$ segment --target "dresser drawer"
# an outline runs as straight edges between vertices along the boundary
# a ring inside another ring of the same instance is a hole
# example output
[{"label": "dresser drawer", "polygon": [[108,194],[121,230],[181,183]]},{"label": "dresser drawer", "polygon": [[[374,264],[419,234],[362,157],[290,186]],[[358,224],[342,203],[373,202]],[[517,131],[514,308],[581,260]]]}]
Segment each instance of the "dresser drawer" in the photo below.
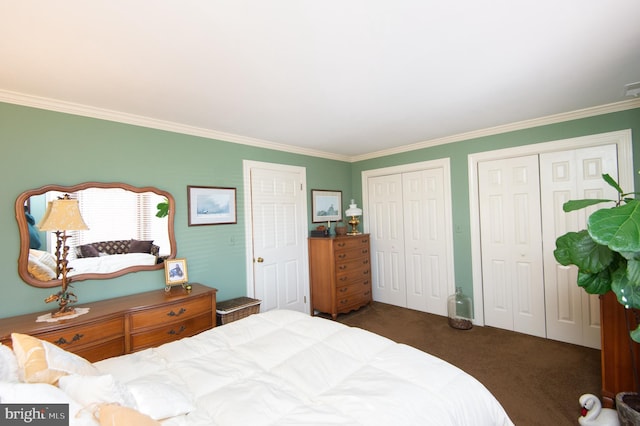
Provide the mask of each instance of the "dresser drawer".
[{"label": "dresser drawer", "polygon": [[335,266],[337,275],[348,273],[352,271],[363,271],[369,269],[369,257],[362,257],[344,261],[337,261]]},{"label": "dresser drawer", "polygon": [[131,350],[136,351],[155,346],[171,341],[186,337],[192,336],[198,333],[213,327],[213,318],[210,311],[202,315],[158,327],[148,331],[137,333],[132,333],[131,338]]},{"label": "dresser drawer", "polygon": [[334,242],[334,250],[336,254],[350,249],[367,248],[368,250],[369,242],[369,236],[356,236],[352,237],[337,238]]},{"label": "dresser drawer", "polygon": [[369,267],[364,267],[360,267],[342,271],[336,273],[336,287],[340,287],[352,283],[352,282],[370,278],[370,271]]},{"label": "dresser drawer", "polygon": [[336,263],[341,262],[347,261],[363,257],[369,257],[369,249],[368,245],[366,246],[360,246],[343,250],[336,252],[335,257]]},{"label": "dresser drawer", "polygon": [[106,358],[123,355],[126,353],[125,344],[125,336],[120,336],[100,344],[92,345],[83,348],[79,348],[73,352],[86,359],[90,362],[94,362],[102,360]]},{"label": "dresser drawer", "polygon": [[182,301],[179,303],[170,304],[137,312],[133,312],[130,316],[131,331],[134,332],[141,329],[188,319],[206,313],[211,317],[213,308],[211,298],[208,294],[206,297],[200,297]]},{"label": "dresser drawer", "polygon": [[124,341],[124,320],[121,316],[110,319],[102,320],[98,322],[80,324],[76,326],[68,327],[54,331],[35,335],[37,338],[48,341],[57,345],[66,350],[76,353],[78,353],[82,347],[89,345],[94,345],[97,343],[122,337]]},{"label": "dresser drawer", "polygon": [[370,279],[366,279],[361,281],[356,282],[352,282],[342,287],[338,287],[336,290],[336,296],[338,299],[351,296],[355,294],[360,294],[367,291],[371,290]]},{"label": "dresser drawer", "polygon": [[347,312],[358,308],[371,302],[371,292],[370,288],[364,287],[355,292],[349,295],[342,296],[338,296],[336,302],[337,312]]}]

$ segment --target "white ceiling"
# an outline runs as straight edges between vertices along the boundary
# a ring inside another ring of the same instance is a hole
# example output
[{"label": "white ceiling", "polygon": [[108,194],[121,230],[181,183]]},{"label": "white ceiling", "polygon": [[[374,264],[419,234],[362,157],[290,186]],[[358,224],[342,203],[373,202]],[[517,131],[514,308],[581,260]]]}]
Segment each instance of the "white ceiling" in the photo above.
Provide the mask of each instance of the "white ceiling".
[{"label": "white ceiling", "polygon": [[629,100],[624,93],[625,84],[640,81],[640,0],[448,0],[219,0],[164,1],[152,0],[57,0],[5,0],[0,3],[0,101],[40,105],[153,126],[163,126],[244,143],[314,151],[339,158],[351,159],[482,129]]}]

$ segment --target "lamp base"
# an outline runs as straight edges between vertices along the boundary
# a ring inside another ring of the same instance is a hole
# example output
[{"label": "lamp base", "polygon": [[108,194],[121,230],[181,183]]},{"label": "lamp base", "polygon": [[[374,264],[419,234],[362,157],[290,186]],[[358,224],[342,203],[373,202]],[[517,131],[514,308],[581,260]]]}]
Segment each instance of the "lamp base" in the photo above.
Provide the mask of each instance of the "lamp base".
[{"label": "lamp base", "polygon": [[58,318],[70,315],[72,315],[76,314],[75,308],[73,307],[66,306],[61,308],[57,311],[51,314],[52,318]]},{"label": "lamp base", "polygon": [[358,217],[354,216],[352,216],[348,223],[351,225],[351,230],[346,234],[352,236],[362,234],[358,231],[357,226],[359,225],[359,221]]}]

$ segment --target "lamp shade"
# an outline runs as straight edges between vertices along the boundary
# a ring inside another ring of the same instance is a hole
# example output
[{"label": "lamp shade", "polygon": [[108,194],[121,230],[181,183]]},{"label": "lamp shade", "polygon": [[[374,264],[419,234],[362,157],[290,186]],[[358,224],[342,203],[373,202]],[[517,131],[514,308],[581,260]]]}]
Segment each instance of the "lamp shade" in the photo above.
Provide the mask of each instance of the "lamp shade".
[{"label": "lamp shade", "polygon": [[353,199],[352,199],[348,209],[344,213],[348,216],[361,216],[362,214],[362,209],[358,208],[357,205]]},{"label": "lamp shade", "polygon": [[49,202],[44,215],[37,227],[42,231],[56,231],[79,230],[89,230],[81,215],[79,207],[78,200],[65,198]]}]

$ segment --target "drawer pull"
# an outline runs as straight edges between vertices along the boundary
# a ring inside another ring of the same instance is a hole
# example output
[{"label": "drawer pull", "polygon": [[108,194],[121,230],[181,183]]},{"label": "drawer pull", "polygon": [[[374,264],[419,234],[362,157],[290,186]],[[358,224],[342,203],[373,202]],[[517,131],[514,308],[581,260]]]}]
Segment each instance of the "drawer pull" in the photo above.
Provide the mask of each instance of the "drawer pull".
[{"label": "drawer pull", "polygon": [[339,303],[343,305],[348,303],[350,301],[347,299],[341,299]]},{"label": "drawer pull", "polygon": [[183,324],[179,329],[180,330],[176,331],[173,329],[172,329],[167,333],[170,335],[178,335],[182,333],[182,332],[186,330],[186,328]]},{"label": "drawer pull", "polygon": [[71,340],[72,341],[67,341],[64,337],[60,337],[58,340],[54,341],[54,343],[60,345],[71,344],[80,340],[83,336],[83,335],[78,333],[76,334],[75,334]]},{"label": "drawer pull", "polygon": [[367,259],[363,261],[363,264],[366,264],[364,265],[369,264],[369,260]]},{"label": "drawer pull", "polygon": [[342,293],[346,292],[349,289],[346,287],[341,287],[338,291]]},{"label": "drawer pull", "polygon": [[340,255],[339,253],[338,258],[343,259],[347,257],[347,255],[343,253],[341,254]]},{"label": "drawer pull", "polygon": [[365,294],[363,295],[367,296],[371,293],[368,291],[367,291],[363,293]]},{"label": "drawer pull", "polygon": [[347,269],[347,265],[341,265],[337,268],[341,270]]},{"label": "drawer pull", "polygon": [[364,276],[365,275],[368,275],[369,274],[369,270],[367,270],[363,271]]},{"label": "drawer pull", "polygon": [[170,316],[179,316],[186,312],[186,309],[184,308],[180,308],[180,309],[176,314],[173,310],[168,313],[167,315]]},{"label": "drawer pull", "polygon": [[340,281],[347,281],[348,279],[348,277],[346,276],[342,276],[341,278],[340,276]]},{"label": "drawer pull", "polygon": [[368,249],[364,249],[360,252],[363,254],[367,254],[369,252]]}]

